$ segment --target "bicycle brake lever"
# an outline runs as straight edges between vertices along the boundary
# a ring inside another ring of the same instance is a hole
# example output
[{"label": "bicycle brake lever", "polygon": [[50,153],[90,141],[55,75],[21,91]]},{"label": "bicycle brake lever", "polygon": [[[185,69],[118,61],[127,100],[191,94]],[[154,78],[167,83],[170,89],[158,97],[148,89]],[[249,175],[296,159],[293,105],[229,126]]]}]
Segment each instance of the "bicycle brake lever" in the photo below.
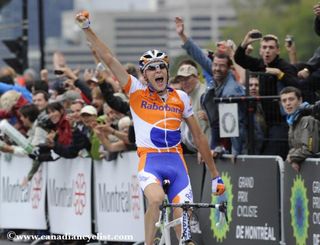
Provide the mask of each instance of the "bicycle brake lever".
[{"label": "bicycle brake lever", "polygon": [[162,211],[164,207],[162,203],[160,206],[159,204],[159,210]]},{"label": "bicycle brake lever", "polygon": [[216,226],[220,226],[223,222],[224,218],[227,223],[228,223],[227,207],[227,202],[223,202],[219,207],[219,220],[216,224]]},{"label": "bicycle brake lever", "polygon": [[224,203],[223,201],[223,207],[224,209],[223,214],[224,212],[226,222],[228,223],[228,219],[227,206],[227,201],[225,201]]}]

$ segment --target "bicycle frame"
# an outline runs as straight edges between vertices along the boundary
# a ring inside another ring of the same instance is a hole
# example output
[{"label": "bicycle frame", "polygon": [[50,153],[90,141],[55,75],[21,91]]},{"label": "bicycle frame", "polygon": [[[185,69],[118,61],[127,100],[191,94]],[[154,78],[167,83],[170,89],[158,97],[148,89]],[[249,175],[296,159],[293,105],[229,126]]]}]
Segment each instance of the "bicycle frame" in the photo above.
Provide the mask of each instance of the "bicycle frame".
[{"label": "bicycle frame", "polygon": [[[187,210],[183,209],[183,215],[179,218],[170,221],[169,216],[168,208],[170,208],[167,203],[165,200],[161,208],[159,220],[156,224],[156,227],[160,228],[162,236],[161,237],[159,244],[160,245],[166,244],[167,245],[171,245],[171,241],[170,228],[177,226],[182,224],[182,235],[179,244],[180,245],[184,244],[185,241],[190,240],[191,240],[191,231],[189,221],[189,216],[187,212]],[[186,237],[185,234],[189,234]]]},{"label": "bicycle frame", "polygon": [[[159,245],[167,244],[165,245],[171,245],[170,228],[174,227],[178,225],[182,225],[181,230],[181,237],[178,245],[188,244],[187,243],[192,241],[190,223],[190,218],[188,212],[190,208],[217,208],[220,212],[220,216],[219,221],[223,215],[226,221],[228,221],[227,216],[227,204],[228,203],[224,202],[220,204],[196,203],[187,203],[189,202],[179,204],[169,203],[165,200],[162,205],[159,206],[160,212],[159,220],[156,224],[156,227],[160,228],[161,233],[161,237]],[[169,218],[169,214],[167,209],[171,207],[178,207],[182,208],[183,212],[181,217],[170,221]]]}]

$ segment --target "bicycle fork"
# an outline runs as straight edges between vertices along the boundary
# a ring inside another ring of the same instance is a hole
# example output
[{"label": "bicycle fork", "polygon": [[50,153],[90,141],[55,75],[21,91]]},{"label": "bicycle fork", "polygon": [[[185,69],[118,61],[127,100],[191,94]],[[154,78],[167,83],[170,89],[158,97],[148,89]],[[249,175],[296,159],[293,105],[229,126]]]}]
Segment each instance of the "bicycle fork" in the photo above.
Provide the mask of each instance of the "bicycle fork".
[{"label": "bicycle fork", "polygon": [[182,228],[181,235],[180,244],[183,244],[187,242],[191,241],[191,233],[190,222],[189,217],[188,210],[187,208],[183,208],[183,213],[181,219],[181,223],[182,225],[181,230]]},{"label": "bicycle fork", "polygon": [[191,230],[189,216],[188,211],[188,207],[183,207],[183,212],[181,217],[170,221],[169,217],[169,213],[167,209],[168,208],[162,208],[160,218],[159,216],[159,220],[156,224],[156,227],[160,228],[162,235],[160,241],[158,245],[171,245],[170,228],[174,228],[176,226],[181,225],[181,235],[179,245],[185,244],[190,241],[192,241],[191,236]]},{"label": "bicycle fork", "polygon": [[170,245],[171,245],[170,230],[170,228],[174,226],[173,222],[171,221],[170,223],[169,218],[169,214],[167,210],[167,208],[164,208],[160,211],[161,213],[159,220],[156,224],[156,227],[160,228],[162,234],[161,239],[159,243],[159,245],[165,245],[163,244]]}]

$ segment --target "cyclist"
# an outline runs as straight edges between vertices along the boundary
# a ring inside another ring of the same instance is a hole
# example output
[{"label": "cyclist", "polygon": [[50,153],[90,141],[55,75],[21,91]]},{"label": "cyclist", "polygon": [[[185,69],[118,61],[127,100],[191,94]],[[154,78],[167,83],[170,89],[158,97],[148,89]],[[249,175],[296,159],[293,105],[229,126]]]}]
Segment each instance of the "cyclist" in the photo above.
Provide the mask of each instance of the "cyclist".
[{"label": "cyclist", "polygon": [[[76,21],[83,30],[87,39],[95,49],[103,62],[109,67],[124,89],[130,96],[129,101],[131,113],[133,118],[136,137],[137,152],[140,158],[139,165],[139,182],[148,202],[148,206],[145,216],[145,243],[149,245],[153,244],[153,240],[156,232],[155,224],[159,216],[159,206],[164,199],[165,195],[161,185],[163,179],[169,179],[171,183],[168,192],[169,201],[175,203],[179,203],[187,201],[192,202],[192,192],[189,178],[185,162],[182,154],[180,129],[181,121],[185,120],[192,134],[194,142],[197,147],[211,174],[212,180],[212,192],[217,195],[221,195],[225,189],[224,184],[218,173],[209,148],[207,139],[201,131],[195,119],[189,99],[186,93],[174,90],[168,87],[169,73],[168,75],[169,61],[168,57],[165,53],[158,50],[151,50],[144,53],[141,57],[139,63],[141,71],[147,84],[144,84],[135,78],[127,73],[125,69],[113,55],[110,50],[95,33],[90,27],[89,15],[85,10],[76,15]],[[176,209],[174,212],[174,218],[180,217],[182,213],[182,209]],[[177,231],[178,236],[181,231]]]}]

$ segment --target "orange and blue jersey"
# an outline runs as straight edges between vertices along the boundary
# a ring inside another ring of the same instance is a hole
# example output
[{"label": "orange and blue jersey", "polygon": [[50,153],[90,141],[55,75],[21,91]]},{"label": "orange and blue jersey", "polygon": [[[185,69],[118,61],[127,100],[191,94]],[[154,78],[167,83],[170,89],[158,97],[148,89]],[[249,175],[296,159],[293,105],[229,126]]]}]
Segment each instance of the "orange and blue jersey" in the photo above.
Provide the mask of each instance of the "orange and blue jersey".
[{"label": "orange and blue jersey", "polygon": [[186,165],[182,154],[180,125],[183,120],[193,115],[192,107],[188,95],[182,91],[178,91],[168,88],[167,98],[164,102],[159,95],[134,77],[130,76],[127,83],[124,88],[125,92],[129,95],[130,108],[133,120],[136,138],[137,151],[140,158],[138,175],[141,188],[144,190],[148,185],[154,183],[161,184],[164,179],[169,179],[171,183],[168,190],[168,195],[169,201],[175,203],[188,201],[192,202],[193,199],[191,186]]},{"label": "orange and blue jersey", "polygon": [[156,92],[150,90],[147,85],[143,84],[133,76],[130,76],[128,82],[124,88],[125,92],[129,94],[129,99],[130,107],[133,119],[136,138],[136,144],[138,148],[139,157],[143,152],[182,152],[180,144],[181,140],[180,126],[183,118],[187,118],[193,115],[192,107],[188,95],[182,91],[177,91],[169,88],[168,95],[165,103]]}]

